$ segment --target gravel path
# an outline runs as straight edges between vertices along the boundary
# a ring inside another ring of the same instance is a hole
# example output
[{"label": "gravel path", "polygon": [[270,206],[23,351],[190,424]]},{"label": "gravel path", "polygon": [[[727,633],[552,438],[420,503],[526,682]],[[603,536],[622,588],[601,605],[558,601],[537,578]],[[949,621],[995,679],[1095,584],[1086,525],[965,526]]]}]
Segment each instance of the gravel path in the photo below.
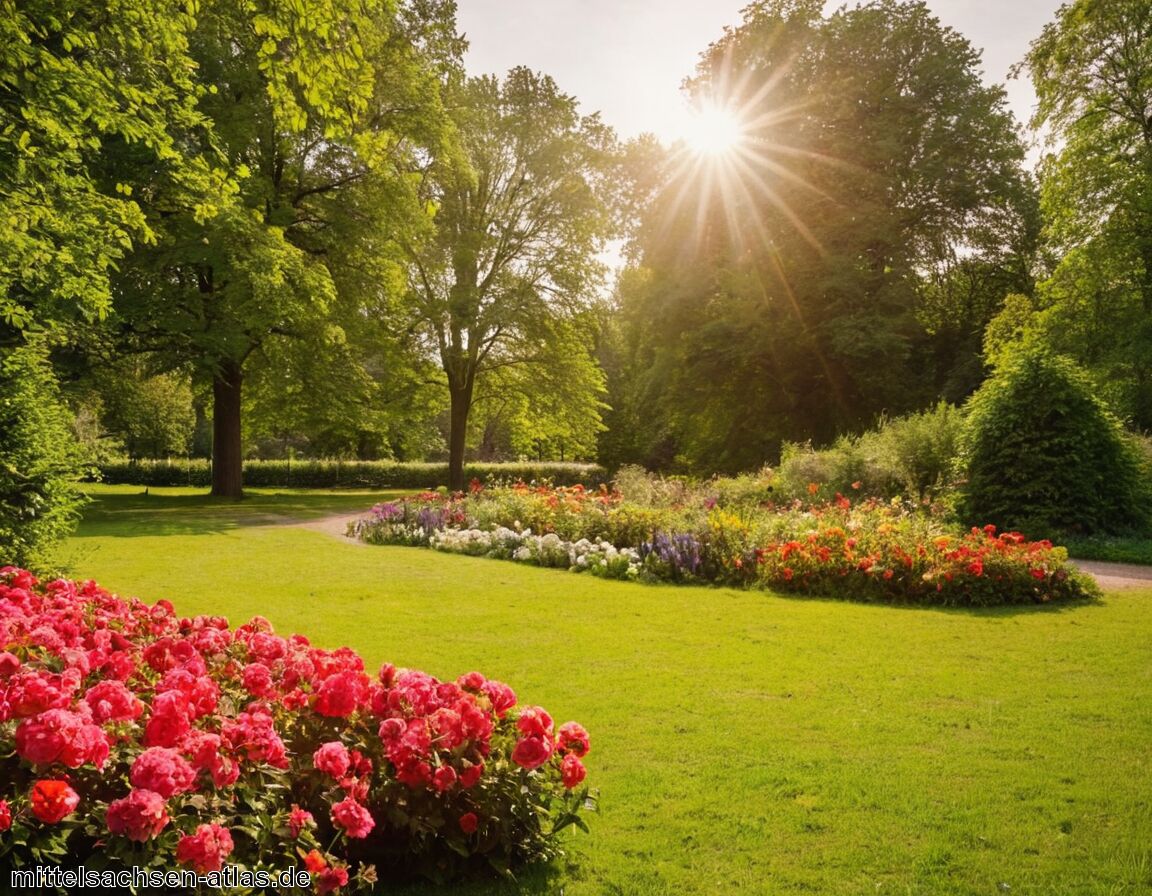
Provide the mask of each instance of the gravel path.
[{"label": "gravel path", "polygon": [[285,524],[321,532],[337,538],[344,542],[365,547],[365,543],[356,539],[350,539],[345,534],[349,523],[366,515],[362,512],[354,514],[344,514],[306,521],[300,521]]}]

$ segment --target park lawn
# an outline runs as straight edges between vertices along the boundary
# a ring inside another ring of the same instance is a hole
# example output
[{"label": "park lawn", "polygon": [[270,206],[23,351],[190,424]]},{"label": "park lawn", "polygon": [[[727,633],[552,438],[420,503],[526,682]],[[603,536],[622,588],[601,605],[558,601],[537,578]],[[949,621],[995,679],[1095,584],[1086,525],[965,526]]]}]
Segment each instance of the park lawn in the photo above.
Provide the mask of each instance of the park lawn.
[{"label": "park lawn", "polygon": [[[601,789],[601,812],[589,817],[592,833],[571,838],[572,865],[519,882],[459,888],[466,893],[667,894],[1148,894],[1152,885],[1152,590],[1111,591],[1098,604],[998,610],[906,609],[701,587],[646,586],[418,549],[347,544],[319,531],[261,524],[293,514],[310,518],[369,506],[380,494],[258,494],[238,504],[217,503],[187,490],[102,489],[59,558],[73,575],[149,601],[168,597],[182,614],[225,614],[237,625],[256,613],[268,617],[281,633],[302,632],[324,648],[350,644],[374,667],[386,660],[449,678],[474,669],[512,684],[523,702],[542,704],[561,720],[578,719],[590,729],[589,782]],[[445,888],[417,887],[412,893],[444,893]]]}]

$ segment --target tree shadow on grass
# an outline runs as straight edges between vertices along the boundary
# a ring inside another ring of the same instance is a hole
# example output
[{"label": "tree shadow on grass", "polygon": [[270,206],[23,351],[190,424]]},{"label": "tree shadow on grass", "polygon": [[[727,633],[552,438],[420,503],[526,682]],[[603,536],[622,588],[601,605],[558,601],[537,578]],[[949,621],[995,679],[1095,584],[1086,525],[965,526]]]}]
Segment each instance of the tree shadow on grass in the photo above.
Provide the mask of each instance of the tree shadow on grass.
[{"label": "tree shadow on grass", "polygon": [[376,492],[320,493],[314,494],[253,492],[240,500],[215,498],[207,494],[159,494],[142,491],[131,494],[95,494],[84,510],[77,535],[84,537],[138,537],[212,535],[248,527],[283,525],[305,522],[339,514],[367,513],[374,503],[390,497],[392,493]]}]

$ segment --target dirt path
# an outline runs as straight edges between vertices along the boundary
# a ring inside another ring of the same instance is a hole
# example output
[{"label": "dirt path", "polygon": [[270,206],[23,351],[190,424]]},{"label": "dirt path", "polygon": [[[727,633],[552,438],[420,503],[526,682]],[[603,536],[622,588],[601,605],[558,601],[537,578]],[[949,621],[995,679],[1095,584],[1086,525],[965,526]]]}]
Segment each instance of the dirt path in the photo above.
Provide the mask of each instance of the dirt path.
[{"label": "dirt path", "polygon": [[325,533],[347,543],[365,547],[365,542],[347,537],[346,532],[349,523],[364,516],[363,512],[358,513],[337,515],[306,521],[295,521],[284,524]]}]

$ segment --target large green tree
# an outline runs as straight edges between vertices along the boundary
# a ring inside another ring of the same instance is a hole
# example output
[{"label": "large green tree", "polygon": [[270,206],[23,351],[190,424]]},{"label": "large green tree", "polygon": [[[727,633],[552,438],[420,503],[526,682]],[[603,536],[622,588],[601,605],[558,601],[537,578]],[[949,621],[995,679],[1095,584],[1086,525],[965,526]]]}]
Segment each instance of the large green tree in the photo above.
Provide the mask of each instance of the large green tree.
[{"label": "large green tree", "polygon": [[[478,384],[492,371],[515,366],[546,367],[573,366],[573,381],[596,387],[595,379],[585,376],[590,349],[586,328],[575,322],[592,304],[604,268],[597,256],[613,229],[607,202],[615,141],[612,132],[594,116],[580,116],[575,99],[560,92],[552,78],[516,67],[501,81],[491,76],[460,81],[450,93],[461,152],[439,154],[429,169],[424,195],[435,210],[432,235],[421,243],[408,245],[416,326],[443,367],[450,399],[449,486],[461,489],[468,424]],[[588,406],[590,416],[596,417],[595,402]]]},{"label": "large green tree", "polygon": [[[923,3],[880,0],[823,16],[820,0],[772,0],[747,7],[743,23],[706,50],[687,90],[697,106],[726,108],[739,117],[744,136],[728,154],[698,154],[682,147],[668,155],[663,184],[641,226],[638,247],[644,274],[624,281],[622,319],[633,329],[619,340],[629,381],[624,397],[648,431],[635,447],[700,468],[744,469],[771,460],[783,440],[829,439],[839,432],[864,427],[883,411],[898,412],[932,402],[955,365],[945,357],[938,366],[932,338],[972,294],[961,287],[965,269],[974,278],[980,263],[1013,290],[1025,288],[1009,257],[1034,221],[1031,187],[1022,167],[1024,152],[1000,88],[982,83],[978,54],[962,36],[938,23]],[[979,357],[979,329],[995,310],[995,291],[981,288],[979,320],[970,325],[970,355]]]},{"label": "large green tree", "polygon": [[1032,125],[1047,132],[1051,145],[1041,164],[1042,203],[1050,245],[1061,259],[1051,279],[1043,285],[1041,325],[1047,340],[1074,354],[1110,384],[1123,409],[1138,427],[1152,430],[1152,4],[1146,0],[1081,0],[1063,5],[1032,46],[1025,61],[1039,100]]},{"label": "large green tree", "polygon": [[[190,157],[176,144],[181,135],[203,140],[207,122],[197,105],[207,86],[195,81],[188,37],[196,26],[195,5],[178,0],[125,0],[110,6],[101,0],[1,0],[0,5],[0,322],[17,331],[80,312],[93,317],[106,314],[112,302],[108,271],[134,246],[155,237],[139,198],[140,171],[159,171],[196,198],[191,211],[203,221],[235,190],[211,149]],[[101,175],[97,162],[111,148],[130,144],[141,166],[114,180]]]},{"label": "large green tree", "polygon": [[[122,337],[142,347],[160,348],[174,360],[190,363],[211,383],[213,412],[213,493],[224,497],[242,494],[242,389],[248,360],[278,338],[308,340],[318,354],[342,342],[331,331],[336,310],[352,315],[397,279],[388,276],[389,234],[416,226],[421,214],[410,175],[418,154],[440,139],[439,84],[459,53],[451,2],[418,2],[399,7],[390,0],[327,0],[313,3],[206,4],[189,41],[202,81],[210,87],[199,106],[241,187],[238,196],[209,221],[199,219],[176,188],[160,178],[154,185],[152,208],[160,235],[155,246],[135,253],[117,286]],[[130,151],[114,158],[111,171],[137,164]]]}]

